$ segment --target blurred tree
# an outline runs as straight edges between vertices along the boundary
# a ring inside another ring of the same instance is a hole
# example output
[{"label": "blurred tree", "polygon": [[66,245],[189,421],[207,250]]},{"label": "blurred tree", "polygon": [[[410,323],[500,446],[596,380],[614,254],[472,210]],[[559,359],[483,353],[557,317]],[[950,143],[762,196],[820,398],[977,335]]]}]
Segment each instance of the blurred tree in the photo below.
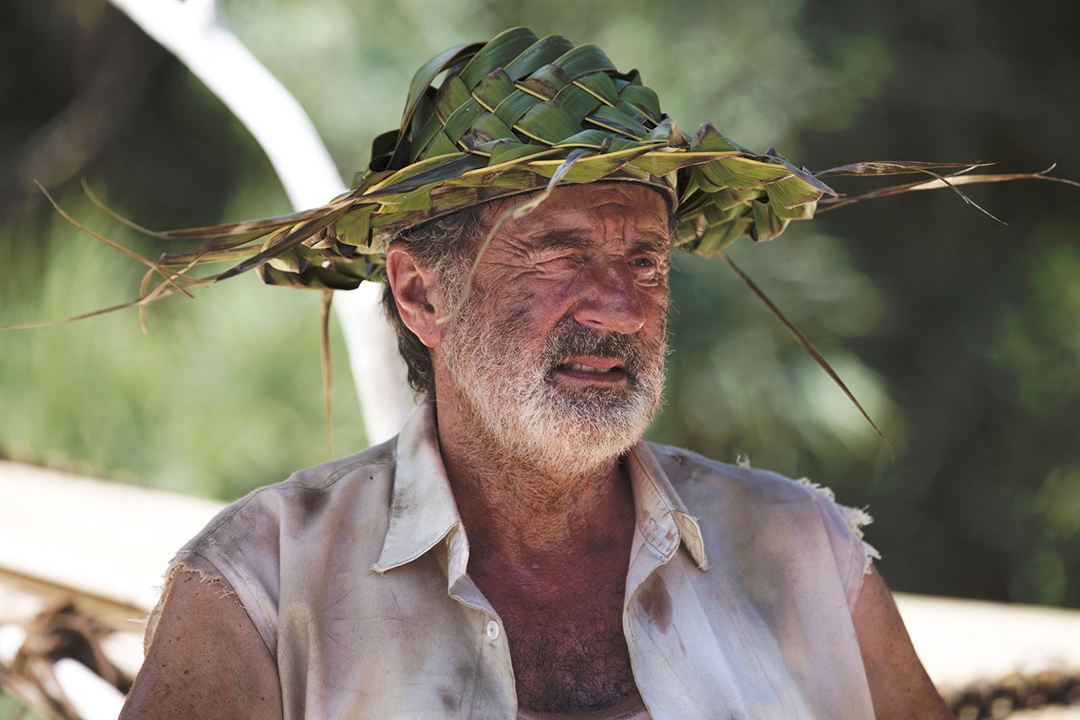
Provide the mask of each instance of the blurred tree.
[{"label": "blurred tree", "polygon": [[[897,463],[862,491],[867,503],[896,519],[874,535],[879,544],[896,548],[884,569],[911,590],[1080,606],[1080,502],[1080,315],[1077,311],[1080,206],[1072,189],[1036,184],[982,187],[971,194],[1010,225],[988,222],[945,193],[869,205],[823,218],[820,228],[841,238],[859,273],[876,281],[888,309],[878,329],[850,345],[881,378],[905,419],[906,450]],[[1080,70],[1080,53],[1069,43],[1047,42],[1042,26],[1074,27],[1079,16],[1075,4],[1048,3],[1036,19],[1017,6],[988,8],[975,3],[940,4],[923,0],[900,7],[872,8],[852,2],[814,4],[807,12],[808,34],[822,50],[837,36],[864,34],[882,38],[896,61],[889,81],[846,132],[806,134],[807,160],[815,163],[877,156],[995,160],[1005,167],[1043,168],[1057,161],[1064,176],[1080,178],[1080,148],[1073,125],[1080,112],[1080,93],[1072,80]],[[1055,518],[1044,512],[1051,495],[1064,504]]]},{"label": "blurred tree", "polygon": [[[317,295],[270,292],[253,279],[200,292],[198,302],[162,303],[149,309],[151,335],[142,335],[131,312],[56,328],[5,334],[0,340],[0,404],[4,409],[0,445],[3,455],[177,490],[221,497],[237,497],[258,484],[280,480],[296,468],[324,460]],[[26,60],[25,65],[3,65],[3,106],[21,109],[4,120],[0,136],[18,141],[41,134],[82,102],[83,84],[114,45],[136,45],[150,55],[131,60],[156,64],[142,88],[119,84],[114,92],[131,97],[94,110],[104,114],[112,107],[126,108],[126,115],[105,115],[101,144],[91,152],[74,148],[87,162],[51,182],[62,203],[97,230],[152,257],[164,249],[109,220],[83,198],[76,179],[84,174],[112,208],[159,228],[289,210],[267,162],[239,124],[171,58],[164,58],[137,28],[103,2],[41,3],[14,3],[16,22],[3,24],[4,44]],[[4,268],[0,289],[5,321],[62,317],[134,297],[143,268],[94,243],[59,218],[29,184],[34,175],[22,172],[5,178],[12,188],[2,198],[8,209],[0,226],[0,254]],[[361,447],[355,402],[347,392],[338,399],[337,431],[342,447]],[[335,359],[339,384],[351,383],[338,337]],[[21,166],[18,152],[3,155],[5,167]],[[69,57],[67,48],[85,48],[78,57]]]}]

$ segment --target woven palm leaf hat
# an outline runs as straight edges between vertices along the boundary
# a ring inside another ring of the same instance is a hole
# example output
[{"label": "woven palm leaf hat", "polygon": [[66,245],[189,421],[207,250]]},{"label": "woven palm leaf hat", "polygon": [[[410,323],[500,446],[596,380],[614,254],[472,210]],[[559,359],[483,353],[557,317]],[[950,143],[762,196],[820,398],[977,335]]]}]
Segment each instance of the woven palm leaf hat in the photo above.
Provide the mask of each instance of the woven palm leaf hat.
[{"label": "woven palm leaf hat", "polygon": [[[736,144],[707,123],[687,137],[661,109],[657,93],[643,84],[638,71],[620,72],[599,46],[574,44],[561,35],[536,36],[530,29],[516,26],[485,42],[460,45],[444,50],[422,66],[412,78],[400,126],[375,138],[370,163],[349,191],[320,207],[274,218],[151,234],[164,238],[203,241],[196,251],[164,254],[153,268],[164,280],[153,292],[145,285],[138,304],[167,295],[187,284],[206,284],[254,270],[269,284],[328,290],[356,288],[363,280],[385,280],[385,253],[392,239],[405,229],[449,213],[494,199],[565,184],[617,181],[643,182],[668,194],[675,217],[675,248],[706,256],[716,255],[741,235],[760,242],[778,237],[791,221],[811,219],[818,212],[869,198],[948,186],[969,202],[957,185],[1027,178],[1074,183],[1042,173],[1004,174],[967,174],[982,163],[862,162],[813,173],[769,151],[762,156]],[[841,175],[892,175],[923,174],[924,179],[854,195],[838,195],[822,179]],[[198,279],[186,274],[194,266],[225,260],[240,261],[221,273]]]},{"label": "woven palm leaf hat", "polygon": [[[91,199],[115,218],[154,238],[198,242],[196,250],[164,253],[156,263],[112,242],[75,221],[41,188],[59,212],[81,230],[149,267],[137,299],[62,320],[0,325],[0,329],[23,329],[74,321],[137,305],[142,312],[149,303],[191,287],[213,283],[253,270],[268,284],[325,290],[351,290],[365,280],[385,280],[385,253],[399,232],[449,213],[495,199],[566,184],[617,181],[643,182],[668,194],[676,225],[675,248],[706,256],[716,255],[742,235],[759,242],[780,236],[790,222],[864,200],[918,190],[949,188],[971,205],[979,207],[959,189],[959,185],[1027,179],[1052,181],[1080,187],[1078,182],[1048,175],[1054,166],[1037,173],[972,173],[990,163],[860,162],[815,172],[794,165],[770,150],[761,155],[744,148],[705,123],[689,138],[662,112],[657,94],[643,83],[638,71],[620,72],[600,48],[593,44],[575,45],[561,35],[536,36],[530,29],[516,26],[488,41],[450,47],[424,64],[412,78],[400,126],[375,138],[369,167],[357,176],[353,188],[322,206],[277,217],[169,231],[153,231],[115,214],[86,190]],[[840,175],[897,175],[920,174],[922,179],[849,195],[836,194],[823,180]],[[198,265],[233,261],[225,271],[203,276],[189,274]],[[511,209],[515,212],[536,209],[547,193]],[[724,255],[756,292],[761,291]]]},{"label": "woven palm leaf hat", "polygon": [[620,72],[596,44],[575,45],[559,34],[540,38],[525,27],[508,29],[489,41],[451,47],[425,63],[412,78],[400,127],[374,139],[371,162],[350,191],[321,207],[277,218],[162,233],[169,237],[206,241],[198,251],[163,255],[161,264],[176,267],[244,257],[243,261],[211,279],[219,280],[255,269],[268,284],[327,289],[353,289],[364,280],[383,280],[385,251],[393,237],[402,230],[465,207],[554,185],[614,181],[644,182],[669,194],[676,221],[675,247],[705,256],[716,254],[741,235],[760,241],[776,238],[792,220],[811,219],[822,197],[839,197],[820,178],[772,153],[757,155],[727,138],[707,123],[689,138],[662,112],[657,93],[643,84],[638,71]]}]

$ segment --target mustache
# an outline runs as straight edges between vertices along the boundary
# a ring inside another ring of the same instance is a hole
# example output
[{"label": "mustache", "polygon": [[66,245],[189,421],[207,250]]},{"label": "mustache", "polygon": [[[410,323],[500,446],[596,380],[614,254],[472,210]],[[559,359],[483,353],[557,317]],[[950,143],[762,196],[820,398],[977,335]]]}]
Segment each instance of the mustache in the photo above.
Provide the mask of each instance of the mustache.
[{"label": "mustache", "polygon": [[590,355],[618,360],[622,365],[627,377],[631,382],[635,381],[646,363],[647,350],[639,337],[610,331],[600,331],[580,325],[572,318],[567,318],[555,326],[546,343],[543,352],[543,359],[549,369],[549,376],[554,374],[557,365],[569,357],[584,355]]}]

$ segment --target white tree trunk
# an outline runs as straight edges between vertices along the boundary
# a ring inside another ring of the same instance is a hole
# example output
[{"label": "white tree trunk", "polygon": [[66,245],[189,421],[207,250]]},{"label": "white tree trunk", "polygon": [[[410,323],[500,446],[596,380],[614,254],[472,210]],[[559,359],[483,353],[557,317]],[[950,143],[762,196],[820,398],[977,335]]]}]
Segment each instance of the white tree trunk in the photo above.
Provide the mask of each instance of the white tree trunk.
[{"label": "white tree trunk", "polygon": [[[306,112],[289,92],[220,21],[215,0],[109,0],[143,30],[172,53],[224,103],[253,135],[268,157],[292,205],[299,210],[321,205],[347,189],[328,151]],[[403,365],[397,353],[395,336],[378,307],[382,284],[364,283],[355,291],[335,293],[334,304],[344,335],[368,441],[374,445],[397,433],[413,404],[405,379]]]}]

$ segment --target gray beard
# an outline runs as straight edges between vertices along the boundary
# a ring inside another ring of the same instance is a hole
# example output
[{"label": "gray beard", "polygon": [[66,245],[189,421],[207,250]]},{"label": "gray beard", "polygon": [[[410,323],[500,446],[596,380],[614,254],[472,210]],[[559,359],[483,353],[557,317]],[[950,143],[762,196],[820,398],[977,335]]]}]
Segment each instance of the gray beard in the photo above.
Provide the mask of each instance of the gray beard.
[{"label": "gray beard", "polygon": [[[580,476],[599,470],[629,450],[641,438],[662,403],[666,341],[662,340],[657,347],[646,348],[637,337],[588,329],[568,316],[553,329],[539,358],[526,356],[519,341],[525,331],[514,315],[503,322],[486,321],[476,309],[482,306],[481,298],[476,294],[445,331],[442,347],[447,370],[471,409],[486,440],[516,461],[550,476]],[[613,388],[598,386],[573,388],[558,384],[554,377],[556,364],[577,354],[617,358],[622,362],[627,379],[626,387]]]}]

